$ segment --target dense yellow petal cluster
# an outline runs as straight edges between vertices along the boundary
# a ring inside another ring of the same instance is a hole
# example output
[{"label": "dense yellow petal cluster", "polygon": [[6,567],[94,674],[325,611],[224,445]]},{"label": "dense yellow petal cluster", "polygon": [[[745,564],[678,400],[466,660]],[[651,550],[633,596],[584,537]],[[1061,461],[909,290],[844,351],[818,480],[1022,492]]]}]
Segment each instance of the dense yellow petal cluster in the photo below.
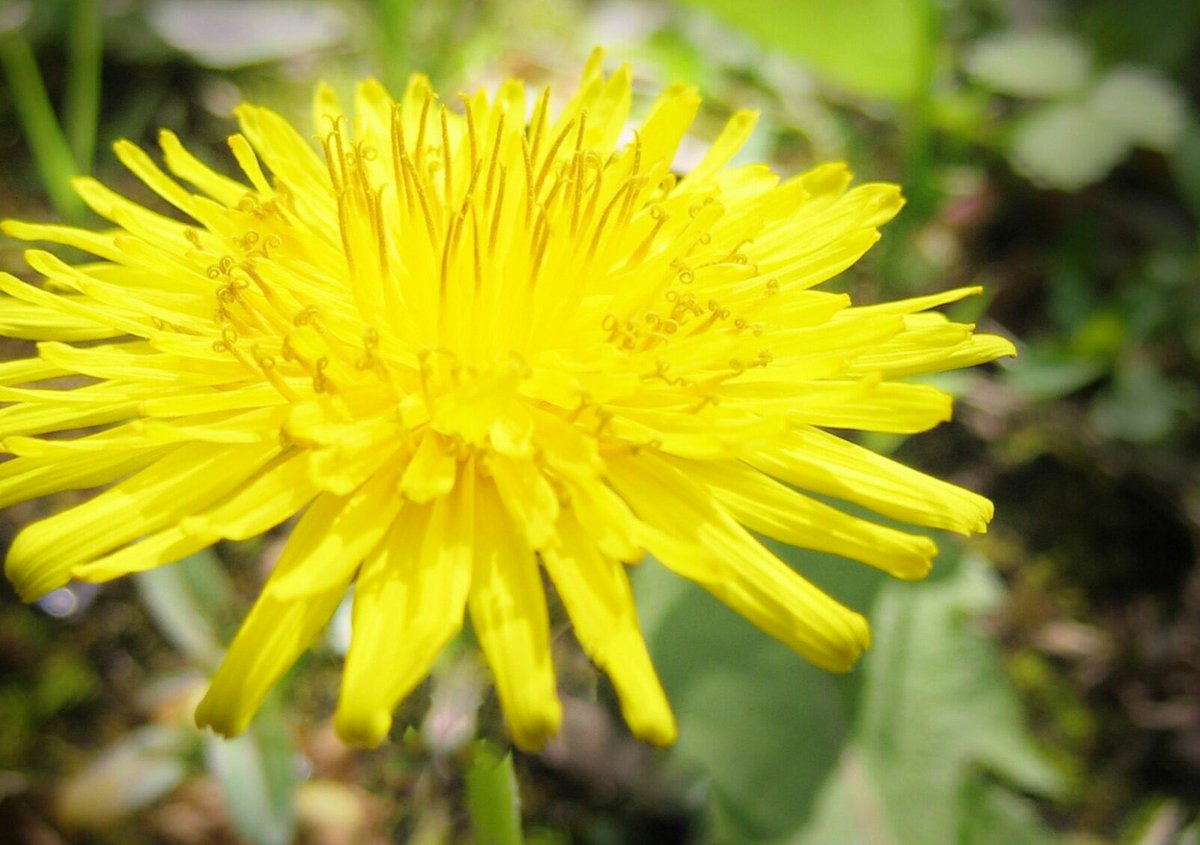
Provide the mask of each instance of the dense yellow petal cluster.
[{"label": "dense yellow petal cluster", "polygon": [[[85,201],[116,227],[106,232],[5,221],[7,235],[70,245],[96,257],[75,267],[40,249],[26,253],[43,286],[0,274],[0,334],[37,340],[37,356],[0,365],[0,438],[10,458],[0,466],[0,506],[58,491],[112,484],[92,499],[24,528],[11,547],[6,573],[27,600],[77,579],[100,581],[169,563],[218,541],[248,539],[299,515],[286,547],[197,712],[198,721],[228,735],[243,731],[266,692],[318,634],[353,582],[353,632],[335,721],[342,737],[371,746],[387,735],[395,705],[418,684],[469,613],[516,744],[535,749],[560,726],[541,569],[555,586],[587,654],[611,677],[632,732],[654,743],[670,743],[677,729],[640,634],[625,568],[651,554],[820,666],[844,672],[869,643],[865,619],[825,595],[767,551],[755,534],[842,555],[908,579],[924,576],[936,551],[932,540],[846,514],[823,499],[844,499],[898,520],[960,532],[983,531],[992,513],[987,500],[866,451],[826,428],[915,433],[950,418],[950,397],[904,377],[976,364],[1013,352],[1010,344],[928,310],[974,292],[968,289],[864,308],[816,287],[856,262],[903,203],[893,184],[851,185],[845,166],[831,163],[783,182],[764,165],[729,166],[754,124],[753,113],[736,113],[697,168],[677,179],[671,161],[699,105],[695,89],[674,85],[657,97],[640,129],[623,141],[630,103],[630,69],[603,78],[599,53],[587,64],[579,92],[555,115],[545,91],[530,105],[518,80],[444,106],[418,75],[397,103],[374,81],[359,84],[349,112],[322,86],[313,115],[320,148],[271,110],[243,105],[229,146],[244,178],[233,180],[200,163],[169,131],[160,136],[167,173],[132,143],[116,144],[119,159],[179,215],[159,215],[85,178],[77,186]],[[72,439],[37,435],[90,428]]]}]

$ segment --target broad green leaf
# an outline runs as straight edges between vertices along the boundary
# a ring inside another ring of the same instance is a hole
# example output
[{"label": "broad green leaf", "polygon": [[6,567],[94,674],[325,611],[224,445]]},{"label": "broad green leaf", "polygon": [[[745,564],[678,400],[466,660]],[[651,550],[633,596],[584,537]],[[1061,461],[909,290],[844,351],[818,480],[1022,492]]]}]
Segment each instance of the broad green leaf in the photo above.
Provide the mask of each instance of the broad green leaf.
[{"label": "broad green leaf", "polygon": [[1031,802],[979,773],[969,778],[960,794],[961,824],[956,841],[962,845],[1011,845],[1016,842],[1025,845],[1052,845],[1060,840],[1040,819]]},{"label": "broad green leaf", "polygon": [[[836,762],[852,720],[857,675],[836,676],[816,668],[720,604],[700,588],[669,573],[652,561],[636,569],[635,585],[643,628],[679,723],[680,734],[672,755],[686,767],[703,773],[708,783],[715,841],[729,843],[769,841],[797,828],[808,816],[814,796]],[[861,565],[789,548],[789,563],[852,606],[864,607],[883,576]]]},{"label": "broad green leaf", "polygon": [[[872,616],[876,645],[865,661],[862,695],[854,731],[840,758],[835,776],[825,784],[811,822],[791,842],[802,845],[830,842],[1000,842],[982,837],[974,816],[986,810],[1013,830],[1040,829],[1035,816],[1025,813],[1008,792],[994,793],[974,787],[982,769],[1028,792],[1050,795],[1059,789],[1059,776],[1034,745],[1023,723],[1020,703],[1005,678],[996,649],[977,625],[978,615],[993,609],[1001,594],[995,575],[979,560],[968,558],[947,578],[915,585],[888,583],[881,592]],[[1021,837],[1010,841],[1038,841]]]},{"label": "broad green leaf", "polygon": [[930,0],[856,0],[840,4],[823,0],[789,0],[786,4],[767,0],[679,0],[687,5],[706,9],[727,24],[742,31],[766,46],[782,49],[810,64],[819,75],[860,94],[905,101],[922,95],[926,87],[934,38]]},{"label": "broad green leaf", "polygon": [[1014,96],[1039,99],[1056,97],[1079,91],[1087,82],[1091,72],[1091,58],[1085,46],[1074,36],[1046,31],[1006,31],[980,39],[965,53],[964,62],[966,71],[978,81],[997,92]]},{"label": "broad green leaf", "polygon": [[1188,124],[1189,117],[1186,99],[1177,86],[1152,69],[1140,66],[1124,65],[1113,69],[1104,75],[1087,98],[1087,107],[1102,120],[1120,132],[1134,144],[1161,152],[1169,152],[1175,149]]},{"label": "broad green leaf", "polygon": [[1037,183],[1064,190],[1077,190],[1101,179],[1129,153],[1130,145],[1124,133],[1099,117],[1083,103],[1064,102],[1044,105],[1033,111],[1017,127],[1012,140],[1009,155],[1015,168]]}]

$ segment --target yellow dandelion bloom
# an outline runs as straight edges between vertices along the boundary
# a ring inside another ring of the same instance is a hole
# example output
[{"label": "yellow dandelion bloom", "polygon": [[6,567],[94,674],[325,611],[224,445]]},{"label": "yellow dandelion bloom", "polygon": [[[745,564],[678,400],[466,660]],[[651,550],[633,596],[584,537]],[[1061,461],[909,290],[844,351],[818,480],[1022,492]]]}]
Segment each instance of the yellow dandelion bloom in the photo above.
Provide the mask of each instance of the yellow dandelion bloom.
[{"label": "yellow dandelion bloom", "polygon": [[328,87],[318,88],[313,117],[320,148],[274,112],[246,104],[229,146],[243,177],[229,178],[200,163],[169,131],[159,137],[167,171],[131,142],[117,143],[116,156],[178,215],[157,214],[86,178],[76,184],[87,205],[114,225],[104,232],[7,220],[7,235],[74,246],[96,258],[74,266],[40,249],[26,252],[43,285],[0,274],[0,334],[38,341],[36,357],[0,364],[0,437],[0,506],[59,491],[112,485],[91,499],[26,527],[12,543],[5,571],[26,601],[75,580],[102,581],[169,563],[219,541],[248,539],[299,515],[285,548],[196,713],[197,721],[227,735],[244,730],[264,695],[313,640],[353,583],[353,629],[335,721],[347,741],[373,746],[388,734],[394,711],[469,616],[516,745],[535,749],[560,726],[542,570],[553,584],[589,657],[611,677],[631,731],[652,743],[671,743],[677,729],[639,630],[625,567],[652,555],[821,667],[845,672],[868,644],[868,624],[777,559],[755,535],[842,555],[906,579],[924,576],[936,551],[932,540],[841,512],[826,497],[857,503],[893,519],[965,533],[984,530],[992,511],[988,500],[874,454],[826,429],[919,432],[950,418],[950,397],[906,377],[985,362],[1013,352],[1011,344],[928,310],[975,292],[970,288],[864,308],[815,287],[853,265],[903,203],[893,184],[851,185],[846,166],[831,163],[782,182],[766,165],[730,166],[756,116],[736,113],[699,164],[680,179],[670,165],[700,101],[694,88],[675,84],[658,96],[641,128],[624,140],[632,81],[628,66],[604,79],[598,51],[587,64],[578,93],[556,114],[545,91],[530,104],[519,80],[440,105],[425,76],[414,76],[398,103],[375,81],[361,83],[347,112]]}]

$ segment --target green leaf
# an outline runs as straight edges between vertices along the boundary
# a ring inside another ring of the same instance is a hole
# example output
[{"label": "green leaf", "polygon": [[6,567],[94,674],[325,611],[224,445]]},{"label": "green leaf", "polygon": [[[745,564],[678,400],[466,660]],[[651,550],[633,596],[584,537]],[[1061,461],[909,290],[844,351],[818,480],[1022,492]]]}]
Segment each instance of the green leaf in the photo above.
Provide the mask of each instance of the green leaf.
[{"label": "green leaf", "polygon": [[739,29],[766,46],[781,49],[812,65],[818,74],[859,94],[898,100],[914,99],[925,92],[929,69],[927,60],[933,48],[934,34],[932,6],[928,0],[857,0],[847,3],[835,3],[824,0],[791,0],[785,4],[769,0],[680,0],[687,5],[704,8],[728,24]]},{"label": "green leaf", "polygon": [[224,651],[212,627],[210,614],[220,608],[205,600],[221,595],[222,584],[214,574],[214,552],[205,550],[172,565],[148,570],[135,575],[134,580],[143,603],[156,625],[172,646],[202,667],[214,668]]},{"label": "green leaf", "polygon": [[1015,794],[994,781],[977,773],[965,783],[960,795],[961,827],[956,841],[962,845],[1011,845],[1016,842],[1025,845],[1051,845],[1059,841],[1059,837],[1050,831],[1039,818],[1031,802]]},{"label": "green leaf", "polygon": [[791,565],[853,607],[872,606],[873,647],[857,671],[837,677],[812,667],[692,585],[650,562],[637,570],[635,583],[643,627],[681,727],[674,760],[703,773],[708,785],[712,842],[737,843],[789,842],[798,845],[883,842],[990,842],[972,821],[972,813],[996,820],[997,831],[1042,831],[1033,812],[996,778],[1033,793],[1054,794],[1060,779],[1033,744],[1025,728],[1020,704],[1006,679],[996,649],[977,625],[979,615],[993,610],[1002,592],[995,576],[982,561],[939,561],[935,579],[917,585],[890,581],[863,566],[800,550],[785,550]]},{"label": "green leaf", "polygon": [[[811,822],[792,843],[857,842],[988,842],[1001,840],[968,837],[980,833],[973,818],[984,806],[1017,829],[1040,829],[1035,816],[1021,812],[1009,793],[983,794],[972,785],[983,769],[1029,792],[1052,795],[1060,788],[1060,777],[1036,747],[1024,726],[1020,703],[1005,678],[994,646],[977,626],[977,616],[994,608],[1002,592],[996,578],[984,562],[968,557],[946,578],[917,585],[888,583],[881,592],[872,617],[876,645],[866,658],[859,714],[853,734],[839,762],[836,776],[825,784]],[[1009,841],[1037,841],[1020,837]]]},{"label": "green leaf", "polygon": [[481,741],[476,748],[474,759],[466,775],[468,810],[471,818],[473,841],[479,845],[520,845],[524,840],[522,835],[518,789],[511,753],[502,755],[486,741]]},{"label": "green leaf", "polygon": [[1064,190],[1077,190],[1100,180],[1129,153],[1130,144],[1125,134],[1097,115],[1083,103],[1065,102],[1041,106],[1029,114],[1017,127],[1012,138],[1009,156],[1015,168],[1037,183]]},{"label": "green leaf", "polygon": [[969,74],[984,85],[1000,93],[1021,97],[1040,99],[1058,97],[1078,91],[1086,84],[1091,72],[1091,57],[1083,44],[1074,36],[1044,31],[1006,31],[976,41],[964,56],[965,68]]},{"label": "green leaf", "polygon": [[206,760],[210,773],[221,785],[225,802],[235,829],[250,845],[285,845],[293,841],[295,829],[294,791],[296,783],[294,768],[295,751],[288,735],[276,696],[268,696],[250,730],[242,736],[232,739],[206,737]]},{"label": "green leaf", "polygon": [[1195,219],[1200,220],[1200,124],[1193,123],[1185,132],[1180,139],[1171,162],[1171,168],[1179,193],[1190,208]]},{"label": "green leaf", "polygon": [[1005,372],[1005,381],[1007,385],[1029,399],[1040,400],[1054,399],[1067,396],[1096,381],[1107,372],[1108,366],[1105,360],[1098,358],[1083,358],[1076,356],[1065,356],[1039,352],[1035,347],[1014,362]]},{"label": "green leaf", "polygon": [[1140,66],[1124,65],[1113,69],[1104,75],[1087,99],[1087,106],[1091,112],[1123,135],[1132,143],[1156,151],[1169,152],[1175,149],[1188,125],[1189,117],[1186,99],[1176,85],[1152,69]]},{"label": "green leaf", "polygon": [[1129,354],[1119,359],[1111,387],[1094,402],[1091,415],[1092,420],[1099,430],[1108,436],[1136,443],[1150,443],[1160,440],[1171,432],[1180,411],[1188,409],[1190,396],[1167,378],[1143,355]]},{"label": "green leaf", "polygon": [[[642,625],[681,728],[673,756],[686,767],[703,772],[708,782],[714,826],[713,839],[721,843],[764,842],[792,831],[807,818],[816,792],[836,762],[852,719],[857,675],[838,676],[817,669],[709,596],[707,592],[650,561],[636,569],[635,582]],[[787,549],[789,562],[853,606],[864,606],[882,578],[867,567],[801,550]]]}]

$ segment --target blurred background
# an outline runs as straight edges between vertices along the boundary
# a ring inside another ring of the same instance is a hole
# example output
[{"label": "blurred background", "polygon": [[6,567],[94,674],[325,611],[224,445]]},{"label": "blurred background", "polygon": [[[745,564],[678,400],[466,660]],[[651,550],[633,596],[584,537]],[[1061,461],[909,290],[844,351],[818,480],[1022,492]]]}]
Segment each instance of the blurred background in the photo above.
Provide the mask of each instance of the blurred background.
[{"label": "blurred background", "polygon": [[[476,736],[504,739],[482,667],[468,651],[446,655],[431,682],[405,704],[390,744],[370,754],[341,747],[328,724],[348,633],[344,613],[272,699],[245,739],[221,743],[191,727],[190,710],[277,550],[278,538],[224,545],[172,567],[105,586],[64,589],[29,609],[0,583],[0,839],[7,843],[246,843],[250,845],[468,842],[486,777],[515,778],[523,812],[508,841],[539,843],[1122,843],[1200,843],[1200,425],[1200,2],[1106,0],[677,0],[207,0],[0,0],[0,216],[99,225],[68,189],[71,175],[88,172],[142,203],[155,203],[108,151],[123,136],[154,150],[158,127],[174,129],[199,156],[230,172],[231,109],[244,99],[279,110],[303,128],[316,79],[348,92],[355,79],[374,74],[398,95],[410,71],[425,71],[445,97],[514,75],[568,95],[592,47],[606,45],[608,70],[634,63],[636,110],[674,79],[698,85],[705,104],[676,164],[685,171],[735,108],[760,108],[759,126],[739,160],[766,160],[786,176],[825,159],[847,159],[862,179],[900,182],[910,203],[867,259],[832,284],[867,302],[981,283],[987,292],[953,313],[1017,340],[1019,359],[938,380],[960,396],[955,421],[917,438],[868,437],[869,446],[993,497],[998,512],[990,534],[965,544],[945,536],[934,576],[903,585],[841,560],[784,548],[780,553],[829,592],[871,614],[876,644],[854,675],[836,678],[813,669],[694,587],[648,565],[636,573],[642,623],[682,727],[678,745],[666,753],[633,743],[616,715],[610,686],[596,676],[560,621],[554,647],[567,715],[563,735],[539,756],[517,755],[511,768],[474,765]],[[0,545],[31,520],[69,504],[67,495],[13,507],[0,514]],[[0,269],[27,277],[20,244],[0,237]],[[0,359],[27,355],[31,345],[3,340]]]}]

